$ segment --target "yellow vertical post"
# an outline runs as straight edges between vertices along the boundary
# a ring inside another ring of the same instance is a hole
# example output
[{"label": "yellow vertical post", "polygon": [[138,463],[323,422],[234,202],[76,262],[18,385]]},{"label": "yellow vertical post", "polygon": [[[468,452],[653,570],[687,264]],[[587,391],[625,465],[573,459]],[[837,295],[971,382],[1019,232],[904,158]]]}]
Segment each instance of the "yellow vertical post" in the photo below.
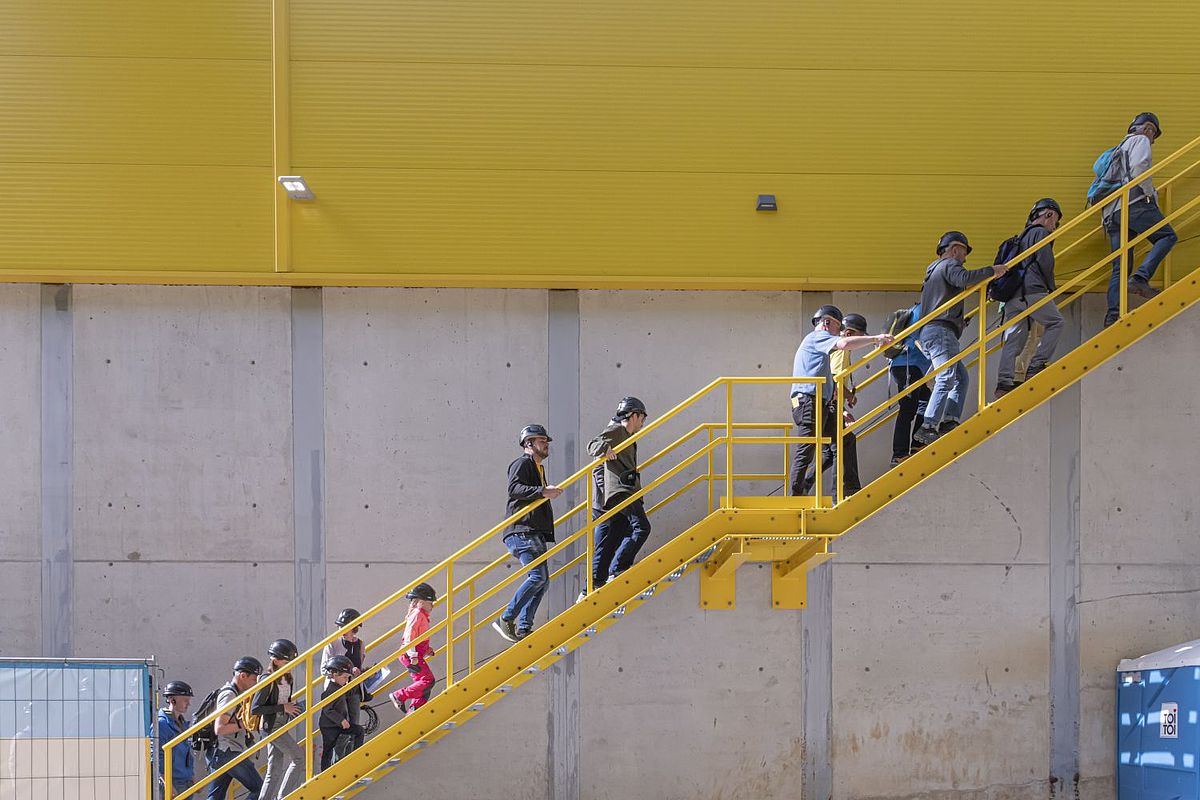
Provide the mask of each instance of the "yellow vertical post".
[{"label": "yellow vertical post", "polygon": [[[1163,263],[1163,289],[1168,288],[1173,281],[1172,266],[1172,250],[1167,253]],[[1174,184],[1168,184],[1165,189],[1163,212],[1164,216],[1169,216],[1173,207],[1172,199],[1172,195]]]},{"label": "yellow vertical post", "polygon": [[[788,496],[788,479],[791,462],[789,450],[789,445],[785,438],[783,442],[783,479],[782,496]],[[790,428],[785,429],[784,438],[790,433]]]},{"label": "yellow vertical post", "polygon": [[313,708],[319,701],[315,690],[314,673],[314,662],[315,654],[310,654],[305,663],[306,682],[307,688],[305,702],[305,734],[303,738],[303,748],[305,759],[305,782],[309,781],[313,778],[314,742]]},{"label": "yellow vertical post", "polygon": [[145,752],[146,760],[146,800],[154,800],[153,783],[154,779],[153,772],[153,738],[148,736],[145,742],[146,748]]},{"label": "yellow vertical post", "polygon": [[[820,507],[822,492],[822,480],[821,457],[823,419],[822,392],[824,381],[815,384],[814,401],[814,456],[813,460],[815,473],[814,488],[815,507]],[[800,474],[796,479],[801,486],[806,476]]]},{"label": "yellow vertical post", "polygon": [[986,338],[987,334],[986,311],[986,304],[987,300],[986,289],[988,281],[984,281],[980,285],[978,304],[978,338],[977,342],[978,352],[977,362],[978,366],[978,409],[983,410],[987,404],[987,366],[986,362],[987,354],[987,347]]},{"label": "yellow vertical post", "polygon": [[[845,376],[839,376],[836,380],[835,437],[834,441],[835,451],[835,492],[838,504],[844,500],[843,452],[842,441],[844,434],[844,399]],[[817,471],[821,469],[823,459],[821,459],[819,450],[815,461]]]},{"label": "yellow vertical post", "polygon": [[714,478],[715,458],[713,450],[711,446],[714,440],[714,432],[712,428],[708,428],[707,431],[709,447],[707,457],[708,466],[707,485],[707,493],[708,501],[706,514],[714,510]]},{"label": "yellow vertical post", "polygon": [[725,507],[733,508],[733,465],[734,461],[733,444],[733,381],[726,380],[726,502]]},{"label": "yellow vertical post", "polygon": [[163,751],[163,762],[162,766],[164,778],[164,800],[171,800],[174,794],[173,787],[173,766],[172,762],[173,748],[164,746]]},{"label": "yellow vertical post", "polygon": [[[472,606],[468,616],[468,660],[469,664],[467,674],[469,675],[474,669],[476,661],[475,656],[475,642],[474,638],[475,626],[475,608]],[[476,595],[474,578],[468,583],[468,604],[472,603]]]},{"label": "yellow vertical post", "polygon": [[1119,314],[1122,318],[1128,313],[1128,297],[1127,276],[1131,273],[1130,262],[1132,254],[1129,247],[1129,191],[1126,187],[1121,193],[1121,204],[1119,213],[1121,222],[1120,226],[1119,297]]},{"label": "yellow vertical post", "polygon": [[593,514],[594,490],[592,475],[587,475],[585,479],[586,488],[585,497],[586,502],[584,512],[585,523],[584,527],[585,537],[585,581],[586,591],[589,596],[594,590],[592,571],[592,567],[594,556],[594,518]]},{"label": "yellow vertical post", "polygon": [[[290,174],[290,118],[289,95],[290,89],[289,0],[272,0],[272,121],[274,178]],[[274,179],[274,271],[286,272],[291,270],[291,233],[290,202],[284,188]]]},{"label": "yellow vertical post", "polygon": [[446,686],[448,687],[454,684],[454,629],[453,625],[454,609],[453,561],[446,565],[446,650]]}]

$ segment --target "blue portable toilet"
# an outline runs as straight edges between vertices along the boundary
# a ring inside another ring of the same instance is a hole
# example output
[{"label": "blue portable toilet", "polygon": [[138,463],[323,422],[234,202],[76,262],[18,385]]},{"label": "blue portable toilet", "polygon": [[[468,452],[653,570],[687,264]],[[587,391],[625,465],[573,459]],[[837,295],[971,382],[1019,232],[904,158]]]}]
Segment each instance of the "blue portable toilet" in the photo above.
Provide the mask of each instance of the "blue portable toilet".
[{"label": "blue portable toilet", "polygon": [[1200,800],[1200,639],[1133,659],[1122,659],[1117,668],[1117,779],[1119,800]]}]

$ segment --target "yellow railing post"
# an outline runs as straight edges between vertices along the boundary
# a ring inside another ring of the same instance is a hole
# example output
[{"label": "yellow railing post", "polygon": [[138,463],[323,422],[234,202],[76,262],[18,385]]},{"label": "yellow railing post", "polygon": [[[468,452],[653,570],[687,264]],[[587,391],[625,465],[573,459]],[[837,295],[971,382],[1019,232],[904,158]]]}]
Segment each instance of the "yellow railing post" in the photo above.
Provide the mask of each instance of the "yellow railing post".
[{"label": "yellow railing post", "polygon": [[[845,376],[839,376],[836,381],[835,436],[834,442],[835,458],[835,490],[837,501],[839,503],[844,501],[843,451],[844,421],[844,402]],[[823,465],[823,460],[819,447],[815,460],[815,469],[820,471]]]},{"label": "yellow railing post", "polygon": [[163,749],[163,765],[162,765],[164,780],[164,800],[171,800],[174,794],[173,785],[173,752],[168,743]]},{"label": "yellow railing post", "polygon": [[584,512],[585,526],[585,565],[584,563],[586,592],[589,596],[594,590],[593,575],[594,545],[594,518],[593,513],[594,491],[594,482],[590,474],[584,477],[586,488],[586,502]]},{"label": "yellow railing post", "polygon": [[[819,508],[822,495],[822,479],[821,458],[823,417],[822,392],[824,381],[815,383],[814,402],[814,435],[815,439],[813,463],[814,469],[814,488],[815,506]],[[798,485],[802,486],[806,476],[800,475],[795,477]]]},{"label": "yellow railing post", "polygon": [[733,465],[734,461],[733,446],[733,381],[726,381],[726,499],[725,508],[733,508]]},{"label": "yellow railing post", "polygon": [[[1172,266],[1172,255],[1174,248],[1166,254],[1163,264],[1163,288],[1165,289],[1169,287],[1173,281]],[[1173,206],[1172,201],[1172,196],[1174,184],[1168,184],[1164,190],[1164,207],[1161,209],[1165,217],[1170,215],[1170,210]]]},{"label": "yellow railing post", "polygon": [[[471,605],[468,615],[468,659],[469,665],[467,671],[468,676],[474,670],[476,662],[475,653],[475,641],[474,637],[475,629],[475,608]],[[475,580],[471,579],[468,584],[468,599],[469,605],[475,598]]]},{"label": "yellow railing post", "polygon": [[1128,188],[1124,188],[1121,193],[1121,205],[1119,210],[1120,228],[1120,253],[1118,282],[1119,280],[1119,315],[1122,319],[1128,313],[1128,297],[1127,276],[1131,274],[1131,265],[1130,261],[1132,254],[1129,247],[1129,219],[1130,215],[1129,200],[1130,194]]},{"label": "yellow railing post", "polygon": [[315,652],[306,659],[305,666],[307,690],[305,700],[305,734],[302,741],[305,758],[305,782],[309,781],[313,778],[314,744],[313,708],[317,703],[314,676],[314,664]]},{"label": "yellow railing post", "polygon": [[986,318],[987,286],[990,281],[985,281],[980,284],[978,307],[978,337],[977,346],[979,351],[978,360],[978,409],[983,410],[987,404],[987,388],[986,384],[987,378],[987,325]]},{"label": "yellow railing post", "polygon": [[[707,454],[708,473],[707,478],[707,494],[708,498],[707,513],[714,510],[714,478],[715,458],[711,446]],[[707,431],[708,443],[710,446],[714,440],[714,430],[710,427]]]},{"label": "yellow railing post", "polygon": [[790,432],[790,427],[786,427],[783,434],[784,440],[782,444],[783,454],[783,480],[782,495],[787,497],[789,487],[788,480],[791,463],[789,448],[786,438]]},{"label": "yellow railing post", "polygon": [[446,666],[446,688],[454,684],[454,661],[453,657],[454,645],[454,630],[453,626],[454,610],[453,597],[454,593],[453,576],[453,562],[446,564],[446,621],[447,619],[445,656]]}]

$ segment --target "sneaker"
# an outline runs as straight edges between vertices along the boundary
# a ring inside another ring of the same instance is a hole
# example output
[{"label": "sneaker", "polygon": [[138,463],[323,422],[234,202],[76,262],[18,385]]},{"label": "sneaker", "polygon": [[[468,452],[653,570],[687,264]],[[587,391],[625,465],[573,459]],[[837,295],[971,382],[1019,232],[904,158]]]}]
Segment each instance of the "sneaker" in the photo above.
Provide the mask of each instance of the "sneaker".
[{"label": "sneaker", "polygon": [[937,431],[939,436],[944,436],[955,428],[960,424],[958,420],[943,420],[939,426]]},{"label": "sneaker", "polygon": [[995,399],[998,399],[1017,388],[1021,382],[1011,381],[1001,381],[997,383],[994,395]]},{"label": "sneaker", "polygon": [[939,437],[938,429],[931,425],[927,424],[923,424],[914,434],[913,441],[923,446],[930,444]]},{"label": "sneaker", "polygon": [[492,624],[493,629],[506,640],[512,643],[516,643],[518,639],[517,633],[513,621],[501,618],[497,618]]},{"label": "sneaker", "polygon": [[1117,322],[1119,318],[1118,314],[1108,314],[1105,318],[1103,323],[1103,327],[1105,328],[1109,327]]},{"label": "sneaker", "polygon": [[906,455],[901,455],[899,456],[893,456],[890,463],[891,466],[894,467],[899,465],[910,456]]},{"label": "sneaker", "polygon": [[1135,276],[1128,281],[1127,286],[1129,293],[1148,299],[1156,296],[1160,293],[1159,289],[1150,286],[1146,280]]},{"label": "sneaker", "polygon": [[1025,379],[1027,381],[1046,369],[1046,365],[1038,365],[1036,366],[1027,367]]},{"label": "sneaker", "polygon": [[580,592],[576,599],[575,603],[577,604],[583,602],[586,598],[587,594],[586,590]]},{"label": "sneaker", "polygon": [[406,702],[400,695],[399,691],[390,694],[391,701],[394,707],[403,714],[407,714]]},{"label": "sneaker", "polygon": [[517,639],[520,640],[525,638],[531,634],[531,629],[518,629],[516,632]]}]

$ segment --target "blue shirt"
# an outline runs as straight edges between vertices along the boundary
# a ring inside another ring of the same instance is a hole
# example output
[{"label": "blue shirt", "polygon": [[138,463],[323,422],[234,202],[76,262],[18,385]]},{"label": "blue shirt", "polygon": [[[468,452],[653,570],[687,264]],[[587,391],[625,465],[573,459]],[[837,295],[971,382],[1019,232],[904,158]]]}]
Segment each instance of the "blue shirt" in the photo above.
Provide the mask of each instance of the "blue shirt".
[{"label": "blue shirt", "polygon": [[[901,354],[891,361],[891,367],[913,367],[918,369],[923,373],[927,373],[931,366],[931,362],[917,346],[917,335],[910,335],[906,340],[905,348]],[[913,308],[913,322],[919,321],[921,314],[921,305],[919,301]]]},{"label": "blue shirt", "polygon": [[[805,336],[795,354],[793,372],[794,377],[824,378],[826,385],[823,391],[823,398],[827,400],[833,396],[834,384],[830,368],[830,354],[837,344],[839,337],[822,329],[818,329]],[[800,393],[814,395],[817,387],[812,383],[794,383],[792,387],[792,395]]]},{"label": "blue shirt", "polygon": [[[194,782],[193,750],[190,740],[175,746],[172,750],[172,783],[176,785],[185,784],[189,786]],[[163,745],[178,736],[187,727],[180,727],[174,717],[165,709],[160,709],[157,722],[159,741],[159,759],[160,773],[165,774],[165,767],[163,759]]]}]

